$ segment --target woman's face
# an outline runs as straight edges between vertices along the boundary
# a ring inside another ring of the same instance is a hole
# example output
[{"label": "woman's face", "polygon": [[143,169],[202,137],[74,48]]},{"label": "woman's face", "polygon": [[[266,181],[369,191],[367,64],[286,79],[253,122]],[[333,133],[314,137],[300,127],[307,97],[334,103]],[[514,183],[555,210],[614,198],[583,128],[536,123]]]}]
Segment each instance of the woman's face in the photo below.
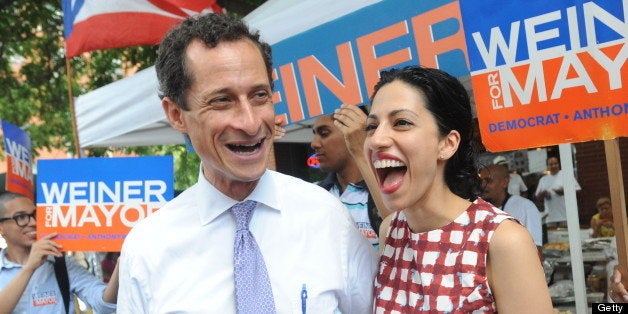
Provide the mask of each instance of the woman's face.
[{"label": "woman's face", "polygon": [[364,148],[366,156],[376,174],[379,188],[386,206],[393,210],[401,210],[409,208],[418,203],[426,196],[429,190],[435,188],[434,182],[443,182],[443,169],[437,170],[438,159],[445,141],[441,140],[436,121],[432,114],[426,107],[426,101],[423,92],[409,84],[401,81],[395,80],[379,89],[372,102],[372,106],[367,122],[367,135]]}]

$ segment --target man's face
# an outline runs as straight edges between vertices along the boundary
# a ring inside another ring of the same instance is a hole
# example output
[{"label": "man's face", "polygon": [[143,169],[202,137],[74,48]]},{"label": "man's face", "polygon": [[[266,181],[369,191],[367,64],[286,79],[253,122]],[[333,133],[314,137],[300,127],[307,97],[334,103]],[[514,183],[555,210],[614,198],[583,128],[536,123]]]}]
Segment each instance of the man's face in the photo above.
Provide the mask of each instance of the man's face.
[{"label": "man's face", "polygon": [[[15,220],[11,219],[0,222],[0,233],[6,241],[9,246],[15,247],[30,248],[36,240],[36,220],[29,217],[29,220],[26,226],[22,227],[18,226]],[[31,200],[25,197],[18,197],[4,204],[6,209],[1,218],[9,217],[9,218],[19,214],[31,214],[35,212],[35,206]]]},{"label": "man's face", "polygon": [[547,164],[548,169],[550,172],[550,173],[554,175],[560,171],[560,165],[557,157],[552,157],[548,159]]},{"label": "man's face", "polygon": [[347,149],[342,132],[333,124],[333,115],[326,115],[317,119],[313,127],[314,138],[311,143],[311,147],[316,152],[320,167],[324,172],[338,172],[344,168],[350,155]]},{"label": "man's face", "polygon": [[257,46],[247,38],[231,42],[221,42],[215,47],[209,48],[199,40],[193,41],[186,50],[186,67],[190,73],[192,84],[187,93],[188,111],[182,110],[167,97],[162,104],[172,126],[179,131],[188,134],[195,150],[203,164],[203,172],[208,181],[223,193],[235,199],[243,199],[253,189],[266,168],[272,142],[274,123],[274,110],[271,87],[262,55]]},{"label": "man's face", "polygon": [[[506,194],[506,190],[508,186],[509,180],[509,174],[502,165],[492,165],[485,168],[480,171],[480,176],[482,183],[483,192],[482,193],[482,198],[494,204],[500,202],[505,198]],[[497,206],[503,205],[502,203]]]}]

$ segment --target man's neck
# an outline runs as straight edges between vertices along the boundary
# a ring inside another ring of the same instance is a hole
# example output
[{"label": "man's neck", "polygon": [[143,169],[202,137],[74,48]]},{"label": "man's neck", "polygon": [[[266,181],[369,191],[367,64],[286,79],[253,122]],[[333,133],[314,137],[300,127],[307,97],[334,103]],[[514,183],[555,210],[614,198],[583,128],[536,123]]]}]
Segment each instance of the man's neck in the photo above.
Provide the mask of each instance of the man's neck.
[{"label": "man's neck", "polygon": [[21,265],[25,265],[28,259],[30,252],[30,248],[17,248],[13,246],[8,246],[5,250],[5,256],[7,260],[13,263],[19,264]]},{"label": "man's neck", "polygon": [[493,205],[494,205],[499,208],[502,208],[506,201],[508,197],[508,194],[506,193],[504,193],[497,198],[493,200]]},{"label": "man's neck", "polygon": [[359,182],[363,180],[362,176],[357,166],[353,165],[349,165],[344,168],[336,173],[336,177],[341,188],[343,192],[350,183],[355,183]]}]

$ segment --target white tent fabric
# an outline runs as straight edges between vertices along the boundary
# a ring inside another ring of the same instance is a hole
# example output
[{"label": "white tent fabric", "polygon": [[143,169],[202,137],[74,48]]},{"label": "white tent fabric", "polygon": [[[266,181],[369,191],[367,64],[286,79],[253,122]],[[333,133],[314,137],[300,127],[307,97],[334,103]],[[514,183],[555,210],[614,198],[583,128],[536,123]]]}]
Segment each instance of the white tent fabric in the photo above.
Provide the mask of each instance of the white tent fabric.
[{"label": "white tent fabric", "polygon": [[[116,147],[179,144],[184,143],[183,136],[171,128],[162,110],[161,103],[157,95],[158,85],[154,67],[150,67],[135,74],[80,96],[75,99],[75,109],[80,147]],[[348,1],[326,0],[270,0],[244,18],[251,28],[259,30],[263,40],[272,45],[282,40],[310,29],[316,26],[333,20],[382,0],[360,0]],[[297,123],[287,127],[288,134],[280,142],[309,142],[312,132]]]}]

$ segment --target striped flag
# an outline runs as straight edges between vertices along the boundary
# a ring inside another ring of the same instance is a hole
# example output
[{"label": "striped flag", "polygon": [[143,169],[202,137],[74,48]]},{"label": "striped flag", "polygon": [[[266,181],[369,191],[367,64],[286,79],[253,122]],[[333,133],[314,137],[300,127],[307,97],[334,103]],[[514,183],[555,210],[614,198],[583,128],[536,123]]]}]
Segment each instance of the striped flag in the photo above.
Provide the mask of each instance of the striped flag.
[{"label": "striped flag", "polygon": [[216,4],[216,0],[62,0],[62,6],[64,17],[64,34],[66,45],[66,56],[69,58],[88,51],[139,45],[154,45],[159,44],[166,33],[172,26],[188,16],[212,12],[222,12],[221,8]]}]

